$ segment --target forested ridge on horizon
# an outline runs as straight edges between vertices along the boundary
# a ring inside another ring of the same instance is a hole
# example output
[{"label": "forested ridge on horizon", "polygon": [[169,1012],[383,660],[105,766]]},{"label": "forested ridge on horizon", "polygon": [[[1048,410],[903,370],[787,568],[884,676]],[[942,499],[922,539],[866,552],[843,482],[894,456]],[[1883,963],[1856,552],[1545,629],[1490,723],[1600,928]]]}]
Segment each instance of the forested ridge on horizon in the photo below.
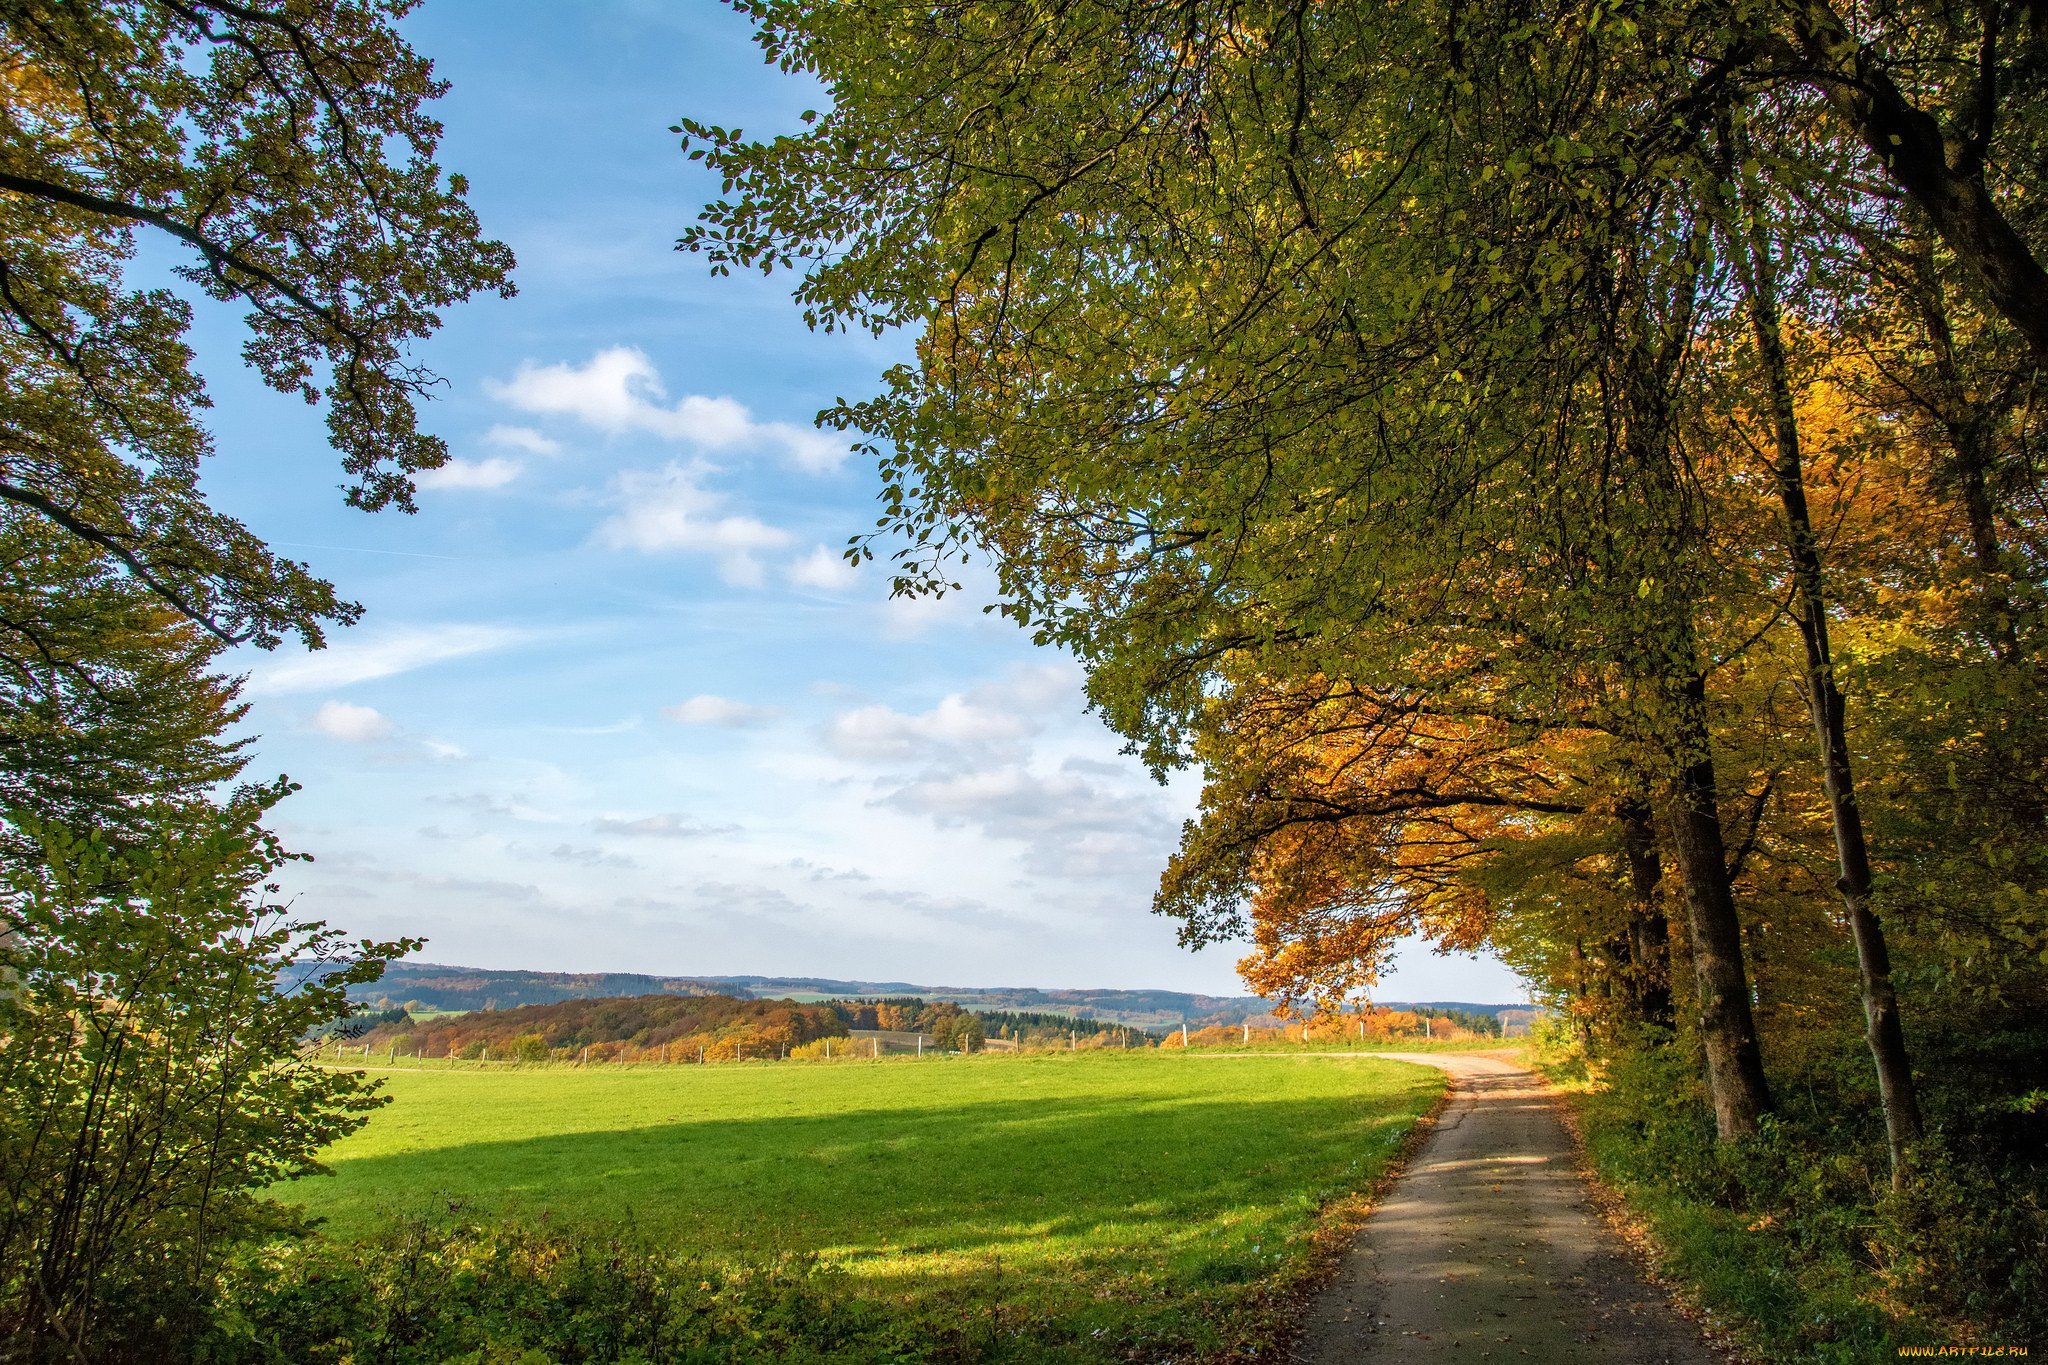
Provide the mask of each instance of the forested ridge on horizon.
[{"label": "forested ridge on horizon", "polygon": [[[897,981],[865,981],[818,977],[758,976],[665,976],[616,972],[578,973],[523,969],[488,969],[403,961],[391,963],[375,985],[358,988],[354,995],[360,1004],[382,1008],[413,1002],[438,1010],[500,1009],[565,1000],[606,996],[731,994],[737,988],[758,999],[780,999],[794,994],[808,998],[915,997],[964,1005],[975,1009],[1083,1014],[1143,1027],[1234,1023],[1271,1013],[1276,1003],[1257,997],[1218,997],[1196,993],[1140,989],[1065,989],[1016,986],[944,987]],[[1386,1001],[1395,1008],[1429,1007],[1534,1017],[1527,1005],[1460,1001]]]}]

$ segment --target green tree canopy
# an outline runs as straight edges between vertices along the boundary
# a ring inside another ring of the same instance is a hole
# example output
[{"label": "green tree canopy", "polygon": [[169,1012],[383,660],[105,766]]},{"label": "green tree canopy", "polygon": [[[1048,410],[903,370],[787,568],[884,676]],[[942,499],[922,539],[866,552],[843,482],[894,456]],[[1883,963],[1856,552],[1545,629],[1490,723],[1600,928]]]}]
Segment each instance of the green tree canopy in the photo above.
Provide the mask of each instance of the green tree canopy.
[{"label": "green tree canopy", "polygon": [[423,109],[444,87],[393,27],[415,0],[319,0],[271,6],[212,0],[23,0],[0,7],[0,366],[0,498],[95,546],[156,595],[222,639],[275,643],[288,630],[318,645],[322,620],[352,621],[357,612],[301,566],[274,556],[240,524],[206,505],[197,478],[210,441],[199,417],[207,398],[184,339],[192,305],[170,288],[132,288],[125,278],[145,233],[186,254],[177,275],[197,294],[246,307],[245,358],[272,388],[324,405],[354,506],[411,508],[411,475],[446,461],[445,444],[418,429],[417,403],[437,381],[410,353],[439,323],[439,310],[483,288],[509,294],[510,252],[481,238],[461,180],[434,161],[440,126]]}]

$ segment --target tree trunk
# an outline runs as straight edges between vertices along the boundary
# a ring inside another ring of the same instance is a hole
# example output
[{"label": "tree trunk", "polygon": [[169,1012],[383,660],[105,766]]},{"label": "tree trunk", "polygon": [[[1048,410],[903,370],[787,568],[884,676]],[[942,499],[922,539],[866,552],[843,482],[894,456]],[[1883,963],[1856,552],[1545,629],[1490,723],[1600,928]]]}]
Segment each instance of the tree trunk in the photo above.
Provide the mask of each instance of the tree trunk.
[{"label": "tree trunk", "polygon": [[1627,934],[1635,1013],[1640,1022],[1656,1030],[1670,1030],[1674,1021],[1670,973],[1669,928],[1664,908],[1662,864],[1648,802],[1630,801],[1620,811],[1625,856],[1629,870],[1632,911]]},{"label": "tree trunk", "polygon": [[1856,948],[1868,1042],[1878,1075],[1895,1187],[1904,1184],[1909,1144],[1921,1136],[1921,1121],[1893,985],[1884,931],[1871,906],[1871,876],[1868,849],[1855,790],[1852,760],[1846,740],[1845,705],[1834,674],[1827,628],[1824,568],[1803,485],[1803,461],[1788,365],[1781,334],[1774,268],[1761,224],[1753,217],[1734,252],[1747,289],[1753,331],[1769,389],[1776,454],[1774,475],[1786,522],[1794,585],[1794,615],[1803,644],[1809,708],[1820,752],[1837,853],[1838,887]]},{"label": "tree trunk", "polygon": [[1904,250],[1907,263],[1903,286],[1913,297],[1933,359],[1934,381],[1921,405],[1946,432],[1953,455],[1948,482],[1959,497],[1969,531],[1973,559],[1983,585],[1988,635],[1994,652],[2002,662],[2011,662],[2018,653],[2017,627],[2011,602],[1990,482],[1995,462],[1990,429],[1999,405],[1972,400],[1957,349],[1930,241],[1917,235]]},{"label": "tree trunk", "polygon": [[1988,123],[1969,140],[1946,137],[1940,119],[1913,103],[1855,37],[1827,0],[1794,0],[1789,9],[1791,35],[1783,53],[1873,155],[1888,177],[1924,212],[1949,248],[1977,277],[1990,304],[2027,338],[2037,362],[2048,362],[2048,274],[1994,200],[1983,177],[1990,132]]},{"label": "tree trunk", "polygon": [[1761,1116],[1771,1107],[1753,1015],[1740,932],[1719,816],[1714,766],[1706,730],[1704,679],[1696,674],[1679,688],[1673,731],[1675,767],[1668,817],[1673,851],[1683,889],[1699,1010],[1698,1020],[1719,1138],[1727,1142],[1755,1135]]},{"label": "tree trunk", "polygon": [[1631,469],[1629,483],[1647,518],[1637,535],[1621,580],[1634,588],[1622,618],[1636,635],[1622,661],[1645,700],[1652,701],[1652,724],[1643,739],[1667,817],[1677,874],[1684,897],[1708,1084],[1721,1140],[1752,1137],[1770,1104],[1744,962],[1741,931],[1720,824],[1705,682],[1687,577],[1703,552],[1703,529],[1688,501],[1685,473],[1673,440],[1673,396],[1681,383],[1682,361],[1694,343],[1696,272],[1685,277],[1683,295],[1654,305],[1639,261],[1618,262],[1610,304],[1612,391],[1622,408],[1620,440]]}]

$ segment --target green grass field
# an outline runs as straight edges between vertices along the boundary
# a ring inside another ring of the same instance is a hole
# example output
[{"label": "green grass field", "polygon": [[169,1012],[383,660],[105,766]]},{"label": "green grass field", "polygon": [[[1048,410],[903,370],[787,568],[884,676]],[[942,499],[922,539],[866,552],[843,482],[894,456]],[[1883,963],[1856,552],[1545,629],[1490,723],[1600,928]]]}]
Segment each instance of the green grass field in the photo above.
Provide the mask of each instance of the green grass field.
[{"label": "green grass field", "polygon": [[325,1219],[329,1236],[358,1239],[410,1214],[612,1231],[730,1263],[805,1252],[845,1271],[857,1292],[900,1305],[972,1313],[997,1296],[1013,1322],[1054,1323],[1062,1341],[1176,1338],[1218,1347],[1255,1330],[1245,1313],[1302,1271],[1322,1206],[1371,1183],[1442,1084],[1436,1071],[1365,1058],[1104,1052],[827,1065],[402,1070],[385,1073],[392,1104],[328,1155],[335,1173],[278,1191]]}]

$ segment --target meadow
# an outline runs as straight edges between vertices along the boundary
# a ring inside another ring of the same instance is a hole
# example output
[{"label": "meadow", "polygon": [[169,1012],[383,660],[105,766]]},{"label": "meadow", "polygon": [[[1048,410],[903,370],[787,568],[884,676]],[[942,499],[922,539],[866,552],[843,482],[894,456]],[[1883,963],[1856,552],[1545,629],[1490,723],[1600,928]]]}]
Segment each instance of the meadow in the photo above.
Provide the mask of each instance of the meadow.
[{"label": "meadow", "polygon": [[1277,1328],[1274,1306],[1308,1269],[1332,1206],[1372,1184],[1443,1084],[1434,1070],[1361,1057],[1096,1052],[815,1066],[402,1068],[382,1073],[392,1104],[328,1155],[333,1172],[277,1191],[321,1219],[329,1241],[373,1240],[410,1221],[538,1228],[685,1253],[717,1268],[799,1261],[825,1269],[846,1294],[928,1323],[999,1322],[1011,1358],[1084,1360],[1239,1354],[1254,1349]]}]

